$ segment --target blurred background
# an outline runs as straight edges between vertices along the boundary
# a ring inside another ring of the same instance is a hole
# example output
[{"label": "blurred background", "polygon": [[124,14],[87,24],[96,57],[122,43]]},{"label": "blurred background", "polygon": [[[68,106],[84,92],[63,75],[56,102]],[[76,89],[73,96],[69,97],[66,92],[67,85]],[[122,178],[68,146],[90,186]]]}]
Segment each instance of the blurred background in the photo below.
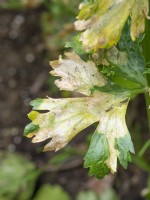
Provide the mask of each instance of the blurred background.
[{"label": "blurred background", "polygon": [[77,14],[80,0],[0,0],[0,200],[127,200],[150,200],[150,153],[149,149],[150,143],[144,96],[139,96],[133,99],[129,106],[127,116],[127,122],[135,147],[136,155],[133,156],[133,163],[129,164],[127,171],[119,166],[118,171],[115,175],[109,175],[102,180],[98,180],[93,177],[88,177],[88,170],[83,168],[83,158],[88,148],[91,136],[96,126],[92,126],[82,132],[65,148],[56,153],[52,152],[43,153],[42,150],[44,143],[36,144],[32,144],[30,139],[23,137],[23,130],[25,126],[29,121],[27,115],[31,109],[29,105],[30,101],[38,97],[43,98],[48,95],[55,98],[73,96],[68,92],[60,92],[53,83],[55,78],[49,75],[50,68],[49,64],[49,60],[57,59],[60,53],[64,51],[65,42],[70,40],[75,34],[73,23]]}]

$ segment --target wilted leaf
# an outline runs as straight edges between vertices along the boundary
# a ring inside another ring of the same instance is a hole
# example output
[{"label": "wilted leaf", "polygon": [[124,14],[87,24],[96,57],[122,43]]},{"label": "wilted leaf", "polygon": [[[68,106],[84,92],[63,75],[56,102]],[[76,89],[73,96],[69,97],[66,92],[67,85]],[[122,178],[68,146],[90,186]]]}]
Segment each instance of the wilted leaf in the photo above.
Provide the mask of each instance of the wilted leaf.
[{"label": "wilted leaf", "polygon": [[77,92],[90,96],[91,94],[91,89],[94,85],[98,85],[102,86],[105,84],[105,80],[96,67],[94,62],[90,61],[86,62],[80,59],[80,58],[77,54],[73,53],[67,53],[65,54],[66,58],[64,59],[60,56],[59,60],[54,61],[50,62],[50,63],[54,70],[50,73],[54,76],[60,76],[61,78],[60,80],[56,80],[55,83],[60,90],[74,91]]},{"label": "wilted leaf", "polygon": [[[37,106],[34,105],[38,102],[35,99],[32,103],[33,109],[40,111],[41,110],[48,110],[48,112],[42,113],[36,112],[38,111],[33,111],[28,115],[34,125],[38,125],[39,129],[35,131],[30,130],[32,131],[26,136],[31,138],[34,134],[33,142],[40,142],[45,140],[49,138],[53,138],[52,139],[49,144],[46,145],[44,151],[51,150],[58,150],[63,147],[79,132],[91,124],[92,124],[98,120],[98,111],[93,108],[97,105],[99,99],[85,98],[80,98],[56,99],[52,99],[48,98],[50,99],[43,99],[41,103]],[[28,130],[28,125],[25,129],[25,132],[27,128]]]},{"label": "wilted leaf", "polygon": [[90,146],[88,151],[84,159],[85,159],[85,167],[90,167],[89,175],[94,175],[99,178],[102,178],[111,171],[112,173],[116,172],[117,166],[117,159],[118,157],[122,166],[126,168],[127,166],[128,161],[131,161],[130,152],[134,153],[134,150],[133,145],[131,141],[130,135],[126,126],[125,119],[125,114],[127,106],[127,101],[123,101],[113,107],[111,107],[103,113],[103,115],[100,119],[100,123],[92,138]]},{"label": "wilted leaf", "polygon": [[87,51],[92,50],[97,51],[98,48],[106,48],[110,47],[118,42],[120,38],[122,30],[129,16],[131,16],[131,36],[133,40],[141,34],[139,33],[143,33],[145,29],[145,19],[148,15],[149,9],[149,4],[148,0],[111,0],[105,1],[107,0],[96,0],[95,2],[87,1],[80,4],[80,11],[75,24],[76,29],[80,31],[84,31],[80,38],[83,43],[83,48]]},{"label": "wilted leaf", "polygon": [[148,19],[149,7],[149,1],[147,0],[136,0],[134,5],[132,9],[131,16],[131,36],[132,40],[135,40],[140,34],[144,32],[145,28],[145,20],[146,16]]},{"label": "wilted leaf", "polygon": [[[91,90],[95,85],[102,86],[107,82],[91,60],[87,62],[82,60],[74,53],[67,53],[65,59],[61,58],[57,61],[50,62],[54,70],[50,73],[56,76],[60,76],[62,79],[54,81],[60,89],[79,92],[90,97],[55,99],[50,98],[46,99],[38,99],[31,102],[34,111],[33,111],[28,115],[32,122],[32,123],[25,128],[25,134],[29,137],[34,137],[32,142],[40,142],[52,137],[52,139],[44,148],[45,151],[52,150],[58,150],[65,146],[72,138],[76,136],[79,132],[95,122],[99,122],[98,127],[92,139],[91,144],[85,159],[85,167],[90,167],[90,175],[94,175],[101,178],[111,171],[112,173],[116,172],[117,164],[117,157],[125,168],[127,163],[130,159],[129,152],[134,152],[131,140],[125,121],[125,115],[128,102],[128,96],[122,95],[115,95],[103,93],[97,91],[91,92]],[[44,113],[40,113],[40,111],[44,111]]]}]

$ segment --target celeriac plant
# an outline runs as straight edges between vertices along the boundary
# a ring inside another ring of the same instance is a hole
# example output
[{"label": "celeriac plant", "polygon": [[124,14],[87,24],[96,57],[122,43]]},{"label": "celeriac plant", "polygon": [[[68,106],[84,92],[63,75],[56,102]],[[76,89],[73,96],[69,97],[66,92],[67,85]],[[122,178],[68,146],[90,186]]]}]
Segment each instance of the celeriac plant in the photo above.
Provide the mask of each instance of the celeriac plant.
[{"label": "celeriac plant", "polygon": [[141,43],[144,37],[145,23],[145,19],[148,18],[149,6],[148,0],[84,0],[79,7],[80,11],[75,24],[76,29],[82,32],[74,37],[72,41],[66,43],[66,47],[72,48],[71,52],[67,52],[57,60],[49,62],[53,69],[50,74],[61,78],[54,82],[60,90],[76,92],[82,94],[77,98],[64,98],[56,99],[50,98],[33,100],[31,103],[33,110],[27,115],[32,122],[25,127],[25,135],[30,138],[33,137],[33,142],[40,142],[52,137],[50,142],[44,147],[44,151],[54,150],[56,151],[67,145],[71,139],[75,137],[79,132],[97,121],[98,125],[92,137],[90,145],[84,160],[84,166],[89,169],[89,175],[93,175],[99,178],[103,178],[106,174],[117,172],[117,161],[118,159],[123,167],[127,169],[127,164],[131,161],[131,157],[130,153],[134,153],[134,149],[130,134],[126,125],[125,117],[128,104],[131,97],[141,93],[148,93],[150,91],[145,73],[146,64],[142,52]]}]

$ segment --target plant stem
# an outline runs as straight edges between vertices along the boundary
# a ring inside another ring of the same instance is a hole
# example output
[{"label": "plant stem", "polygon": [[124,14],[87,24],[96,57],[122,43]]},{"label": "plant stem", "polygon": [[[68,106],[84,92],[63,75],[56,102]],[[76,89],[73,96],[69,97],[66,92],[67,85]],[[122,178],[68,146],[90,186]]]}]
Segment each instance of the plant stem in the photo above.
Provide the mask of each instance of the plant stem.
[{"label": "plant stem", "polygon": [[143,146],[139,152],[138,155],[140,157],[142,157],[146,151],[150,146],[150,138]]},{"label": "plant stem", "polygon": [[142,169],[148,172],[149,174],[150,172],[150,166],[148,162],[142,157],[134,156],[132,156],[133,163],[138,166]]},{"label": "plant stem", "polygon": [[[146,34],[144,39],[143,42],[142,47],[143,45],[143,54],[145,58],[146,63],[148,63],[150,60],[150,21],[148,20],[146,20],[146,25],[145,34]],[[146,93],[145,96],[146,106],[148,119],[149,133],[150,131],[150,108],[149,110],[150,102],[150,97],[148,93]],[[149,85],[150,87],[150,74],[147,74],[148,87]],[[147,68],[150,67],[150,66],[147,66]]]}]

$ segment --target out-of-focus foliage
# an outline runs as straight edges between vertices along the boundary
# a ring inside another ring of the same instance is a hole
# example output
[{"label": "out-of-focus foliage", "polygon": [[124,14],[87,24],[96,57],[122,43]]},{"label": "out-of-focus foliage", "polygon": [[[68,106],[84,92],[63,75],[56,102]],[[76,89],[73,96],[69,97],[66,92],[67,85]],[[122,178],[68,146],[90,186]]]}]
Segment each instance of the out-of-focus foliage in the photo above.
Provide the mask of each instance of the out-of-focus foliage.
[{"label": "out-of-focus foliage", "polygon": [[41,5],[44,1],[45,0],[2,0],[2,2],[0,2],[0,8],[5,9],[18,9],[31,8],[35,8]]},{"label": "out-of-focus foliage", "polygon": [[67,147],[64,151],[60,152],[52,158],[49,162],[49,164],[53,165],[54,167],[55,165],[55,168],[59,166],[61,166],[71,158],[71,156],[75,155],[76,153],[77,155],[77,151],[74,147],[74,149],[69,147]]},{"label": "out-of-focus foliage", "polygon": [[35,197],[33,200],[70,200],[70,198],[68,194],[68,193],[65,192],[59,185],[55,186],[52,186],[47,184],[45,185],[44,185],[40,188]]},{"label": "out-of-focus foliage", "polygon": [[47,49],[50,50],[51,54],[55,54],[55,52],[57,52],[61,49],[62,49],[66,41],[70,40],[74,31],[73,21],[75,20],[75,17],[77,13],[78,3],[79,5],[80,0],[73,1],[71,0],[52,0],[51,3],[46,3],[47,11],[42,14],[41,19],[41,25],[43,36],[44,42]]},{"label": "out-of-focus foliage", "polygon": [[64,47],[66,41],[70,40],[72,36],[73,33],[74,35],[74,28],[73,21],[75,21],[75,17],[77,14],[78,10],[78,6],[81,1],[82,0],[75,0],[77,1],[71,0],[2,0],[2,2],[0,2],[0,9],[8,9],[17,10],[22,9],[24,10],[32,8],[33,9],[42,6],[44,9],[40,12],[41,14],[40,19],[41,17],[40,23],[42,32],[42,36],[44,43],[45,48],[49,50],[52,57],[57,55]]},{"label": "out-of-focus foliage", "polygon": [[150,188],[145,188],[142,192],[142,196],[143,196],[145,200],[150,200]]},{"label": "out-of-focus foliage", "polygon": [[91,191],[82,191],[78,194],[77,199],[78,200],[119,200],[119,198],[115,191],[114,190],[110,188],[111,189],[108,189],[104,190],[101,194],[97,195],[95,192]]},{"label": "out-of-focus foliage", "polygon": [[92,191],[81,191],[77,196],[77,200],[97,200],[97,198],[96,194]]},{"label": "out-of-focus foliage", "polygon": [[19,200],[29,200],[34,190],[35,183],[37,178],[39,175],[39,171],[37,171],[33,163],[27,160],[27,159],[20,155],[13,153],[5,152],[1,151],[0,154],[0,163],[1,161],[0,168],[0,200],[4,199],[5,200],[14,200],[12,199]]},{"label": "out-of-focus foliage", "polygon": [[114,191],[116,190],[109,188],[111,189],[106,189],[100,196],[99,200],[119,200],[120,199],[116,192]]}]

